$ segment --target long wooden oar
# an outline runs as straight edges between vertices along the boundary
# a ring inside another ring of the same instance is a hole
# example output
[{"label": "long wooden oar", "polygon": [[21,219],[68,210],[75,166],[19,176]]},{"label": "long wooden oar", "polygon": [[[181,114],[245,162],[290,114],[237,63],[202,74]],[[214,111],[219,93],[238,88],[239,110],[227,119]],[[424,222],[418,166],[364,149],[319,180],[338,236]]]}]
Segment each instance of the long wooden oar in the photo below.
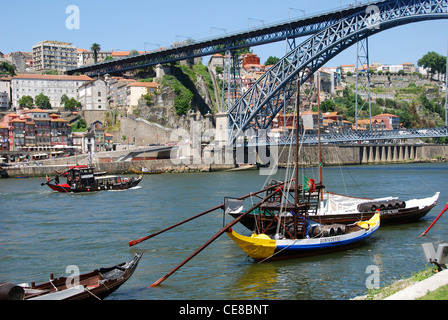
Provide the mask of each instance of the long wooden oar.
[{"label": "long wooden oar", "polygon": [[[195,256],[209,245],[230,228],[237,223],[241,219],[248,214],[259,207],[268,199],[274,195],[272,194],[268,195],[262,200],[247,211],[235,219],[224,227],[216,234],[192,254],[180,264],[167,274],[148,287],[154,287],[158,285],[165,280],[184,265]],[[282,189],[275,189],[274,194],[278,192]]]},{"label": "long wooden oar", "polygon": [[[222,208],[223,208],[225,204],[224,203],[215,207],[205,211],[197,215],[175,224],[162,230],[136,240],[132,240],[128,242],[130,248],[131,247],[142,242],[160,234],[174,228],[187,222],[193,220],[206,214]],[[282,183],[275,185],[270,186],[262,190],[258,191],[257,192],[248,194],[239,198],[236,199],[241,200],[242,200],[254,195],[261,193],[273,188],[277,188],[282,185],[286,183],[287,182],[282,182]]]},{"label": "long wooden oar", "polygon": [[441,212],[431,224],[419,237],[426,235],[426,234],[433,226],[443,214],[444,212],[448,210],[448,203],[447,203],[443,210]]}]

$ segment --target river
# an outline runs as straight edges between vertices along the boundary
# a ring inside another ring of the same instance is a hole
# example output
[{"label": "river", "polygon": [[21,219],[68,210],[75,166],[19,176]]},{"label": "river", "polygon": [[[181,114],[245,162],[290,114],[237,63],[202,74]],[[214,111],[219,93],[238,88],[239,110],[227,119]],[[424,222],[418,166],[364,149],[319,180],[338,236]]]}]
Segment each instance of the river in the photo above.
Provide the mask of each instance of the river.
[{"label": "river", "polygon": [[[406,164],[334,167],[324,168],[324,183],[329,191],[367,197],[399,196],[403,200],[432,196],[437,190],[441,192],[438,204],[422,221],[405,225],[383,226],[361,247],[341,252],[300,259],[257,264],[247,259],[244,253],[224,234],[156,288],[146,288],[174,268],[222,228],[223,220],[222,210],[211,213],[130,248],[128,242],[152,233],[220,204],[226,196],[240,196],[260,189],[267,178],[255,171],[146,175],[137,189],[122,191],[106,191],[87,194],[61,194],[41,185],[43,178],[16,179],[0,179],[0,280],[18,283],[34,281],[38,283],[47,282],[50,272],[57,276],[69,276],[65,272],[67,265],[77,265],[82,273],[130,260],[135,252],[143,252],[143,258],[132,278],[107,299],[114,300],[203,300],[253,299],[282,300],[310,299],[347,300],[365,294],[369,266],[375,266],[380,273],[380,285],[385,286],[393,281],[408,277],[427,266],[421,247],[422,242],[447,241],[448,216],[443,216],[425,238],[417,238],[440,212],[447,202],[448,163]],[[317,168],[304,169],[307,176],[316,177]],[[285,170],[279,170],[276,178],[284,178]]]}]

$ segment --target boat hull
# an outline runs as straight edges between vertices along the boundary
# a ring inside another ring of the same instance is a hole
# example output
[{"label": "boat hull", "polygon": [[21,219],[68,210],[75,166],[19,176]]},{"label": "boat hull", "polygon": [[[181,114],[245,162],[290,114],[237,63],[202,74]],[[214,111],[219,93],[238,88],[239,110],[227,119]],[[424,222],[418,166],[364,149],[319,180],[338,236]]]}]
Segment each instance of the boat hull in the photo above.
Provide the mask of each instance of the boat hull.
[{"label": "boat hull", "polygon": [[[422,206],[414,206],[407,208],[403,208],[388,210],[384,210],[380,211],[381,221],[381,225],[390,225],[415,222],[421,220],[437,204],[439,193],[437,193],[432,197],[428,199],[427,204]],[[327,214],[309,214],[308,217],[322,224],[330,224],[334,223],[347,224],[354,223],[361,220],[370,219],[375,214],[375,210],[370,212],[357,212],[349,213]],[[257,214],[251,214],[243,217],[238,221],[250,230],[255,230],[256,226],[261,224],[268,226],[274,218],[268,215],[262,215],[259,218]],[[237,218],[244,213],[229,213],[233,218]],[[275,228],[274,224],[271,228]]]},{"label": "boat hull", "polygon": [[102,185],[100,184],[92,186],[81,186],[71,187],[67,184],[55,184],[47,183],[50,189],[58,192],[65,193],[72,193],[91,192],[107,190],[124,190],[132,188],[136,186],[140,183],[142,179],[140,177],[131,181],[119,183],[115,183],[110,185]]},{"label": "boat hull", "polygon": [[343,250],[360,245],[376,231],[377,231],[380,225],[380,216],[376,215],[369,220],[370,225],[367,229],[356,227],[360,230],[350,232],[345,234],[328,237],[322,237],[298,239],[290,239],[276,240],[271,238],[264,234],[258,235],[254,234],[250,237],[241,235],[231,229],[227,230],[228,236],[251,258],[256,262],[274,260],[297,258]]},{"label": "boat hull", "polygon": [[[132,260],[127,263],[123,263],[109,268],[101,268],[86,274],[80,275],[79,281],[79,285],[69,288],[66,287],[67,277],[62,277],[52,280],[52,283],[46,283],[31,287],[25,287],[25,300],[96,300],[103,299],[113,293],[127,281],[133,275],[143,254],[136,254]],[[40,291],[46,293],[37,294]]]}]

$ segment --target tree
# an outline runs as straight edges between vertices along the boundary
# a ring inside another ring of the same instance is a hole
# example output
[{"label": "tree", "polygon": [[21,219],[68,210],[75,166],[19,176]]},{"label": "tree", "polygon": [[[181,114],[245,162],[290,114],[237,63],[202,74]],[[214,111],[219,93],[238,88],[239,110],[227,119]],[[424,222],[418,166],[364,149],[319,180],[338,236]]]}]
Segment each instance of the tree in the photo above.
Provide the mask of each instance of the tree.
[{"label": "tree", "polygon": [[69,98],[71,99],[67,99],[64,104],[64,108],[67,110],[74,110],[81,109],[82,105],[81,106],[81,102],[78,101],[74,98]]},{"label": "tree", "polygon": [[442,56],[437,53],[433,51],[426,53],[421,59],[418,60],[417,65],[428,69],[432,79],[435,73],[444,74],[446,73],[446,57]]},{"label": "tree", "polygon": [[15,67],[11,64],[5,61],[2,61],[0,64],[0,74],[8,74],[12,76],[16,75],[15,74]]},{"label": "tree", "polygon": [[139,52],[137,50],[133,49],[132,49],[129,54],[129,56],[138,56],[139,54]]},{"label": "tree", "polygon": [[34,101],[32,97],[27,95],[20,97],[19,101],[19,106],[22,108],[30,108],[34,105]]},{"label": "tree", "polygon": [[45,109],[51,109],[52,107],[50,101],[48,97],[42,93],[41,93],[35,97],[35,105],[40,108]]},{"label": "tree", "polygon": [[94,57],[94,61],[95,65],[97,63],[98,53],[101,49],[100,45],[96,43],[93,43],[91,47],[92,52],[93,51]]},{"label": "tree", "polygon": [[268,56],[270,57],[266,60],[265,65],[273,65],[277,63],[280,59],[278,57],[270,56]]}]

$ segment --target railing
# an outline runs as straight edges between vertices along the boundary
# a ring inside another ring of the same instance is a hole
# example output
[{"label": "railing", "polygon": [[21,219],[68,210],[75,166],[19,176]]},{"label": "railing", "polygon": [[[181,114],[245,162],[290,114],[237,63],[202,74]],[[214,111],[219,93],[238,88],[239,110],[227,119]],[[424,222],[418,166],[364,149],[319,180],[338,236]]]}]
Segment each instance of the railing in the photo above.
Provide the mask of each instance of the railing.
[{"label": "railing", "polygon": [[[409,129],[389,130],[367,131],[352,131],[341,133],[337,133],[321,134],[321,144],[345,143],[356,142],[364,142],[379,141],[383,140],[387,142],[392,142],[393,140],[414,139],[448,137],[448,127],[439,127],[437,128],[425,128]],[[254,138],[244,143],[236,143],[236,146],[251,146],[274,145],[284,145],[295,144],[295,137],[269,138],[259,139]],[[305,144],[318,144],[319,141],[318,134],[305,134],[299,141]]]}]

